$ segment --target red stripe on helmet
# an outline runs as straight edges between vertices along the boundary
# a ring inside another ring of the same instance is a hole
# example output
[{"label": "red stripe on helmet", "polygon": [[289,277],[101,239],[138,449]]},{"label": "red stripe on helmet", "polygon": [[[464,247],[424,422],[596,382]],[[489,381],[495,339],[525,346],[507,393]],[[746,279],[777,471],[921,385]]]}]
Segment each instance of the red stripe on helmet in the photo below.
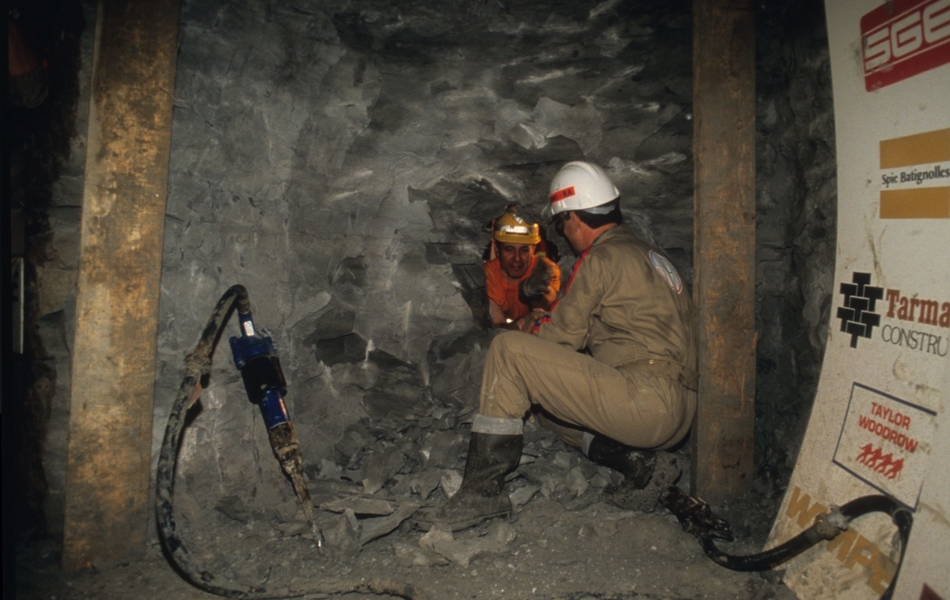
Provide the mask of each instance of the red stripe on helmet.
[{"label": "red stripe on helmet", "polygon": [[565,199],[576,195],[574,186],[569,186],[569,187],[558,190],[550,194],[549,198],[551,204],[561,201]]}]

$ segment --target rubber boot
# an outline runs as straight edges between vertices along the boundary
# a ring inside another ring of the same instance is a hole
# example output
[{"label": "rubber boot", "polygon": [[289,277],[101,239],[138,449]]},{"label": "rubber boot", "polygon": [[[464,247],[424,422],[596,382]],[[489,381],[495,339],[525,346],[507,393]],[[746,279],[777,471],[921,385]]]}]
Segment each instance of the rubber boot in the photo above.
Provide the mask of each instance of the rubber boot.
[{"label": "rubber boot", "polygon": [[596,436],[592,441],[588,450],[588,457],[595,462],[621,472],[626,479],[618,486],[608,486],[605,490],[609,497],[610,502],[626,510],[634,510],[644,512],[652,512],[657,504],[660,494],[676,483],[681,474],[675,455],[667,452],[640,451],[623,445],[607,438]]},{"label": "rubber boot", "polygon": [[601,436],[595,436],[590,444],[587,454],[588,458],[594,462],[620,472],[624,477],[623,487],[639,490],[646,487],[653,475],[656,464],[656,453],[648,451],[640,451]]},{"label": "rubber boot", "polygon": [[472,433],[461,487],[456,494],[439,508],[418,510],[413,521],[417,527],[426,528],[437,525],[452,531],[464,530],[490,518],[510,515],[512,507],[509,497],[504,492],[504,477],[518,466],[522,452],[523,436],[479,433]]}]

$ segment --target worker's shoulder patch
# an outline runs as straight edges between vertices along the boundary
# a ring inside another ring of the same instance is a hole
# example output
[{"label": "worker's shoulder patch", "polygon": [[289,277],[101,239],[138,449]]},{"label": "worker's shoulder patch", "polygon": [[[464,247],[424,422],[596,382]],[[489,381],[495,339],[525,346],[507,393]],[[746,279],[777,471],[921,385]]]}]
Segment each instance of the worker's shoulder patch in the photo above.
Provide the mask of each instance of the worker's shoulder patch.
[{"label": "worker's shoulder patch", "polygon": [[683,287],[683,282],[676,269],[669,259],[655,251],[651,250],[649,254],[650,259],[655,269],[667,284],[676,294],[681,294]]}]

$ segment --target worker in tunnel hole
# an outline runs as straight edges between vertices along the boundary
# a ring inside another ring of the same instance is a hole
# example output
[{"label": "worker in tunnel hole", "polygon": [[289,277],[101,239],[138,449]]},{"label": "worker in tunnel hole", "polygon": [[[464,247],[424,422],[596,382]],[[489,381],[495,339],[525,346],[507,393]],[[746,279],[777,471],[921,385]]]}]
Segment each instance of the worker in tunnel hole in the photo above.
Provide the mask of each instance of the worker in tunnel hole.
[{"label": "worker in tunnel hole", "polygon": [[541,425],[555,430],[565,442],[582,450],[591,460],[622,472],[625,481],[613,499],[636,498],[639,491],[652,493],[652,502],[631,508],[652,509],[660,492],[680,475],[672,454],[663,452],[685,438],[696,410],[696,343],[691,302],[682,279],[668,258],[622,226],[618,190],[600,167],[584,162],[569,162],[551,180],[548,213],[577,256],[571,274],[559,298],[548,313],[529,312],[516,322],[519,331],[504,332],[495,337],[488,351],[483,371],[479,408],[472,425],[467,461],[460,490],[444,505],[417,512],[417,524],[464,529],[489,518],[508,515],[513,507],[504,489],[505,476],[518,466],[522,450],[524,417],[533,412]]},{"label": "worker in tunnel hole", "polygon": [[503,214],[492,222],[492,236],[489,259],[484,265],[487,292],[493,327],[513,329],[520,318],[533,311],[544,312],[550,310],[556,299],[560,286],[560,271],[557,265],[547,257],[545,244],[541,238],[539,224],[526,222],[519,214],[515,205],[509,205]]}]

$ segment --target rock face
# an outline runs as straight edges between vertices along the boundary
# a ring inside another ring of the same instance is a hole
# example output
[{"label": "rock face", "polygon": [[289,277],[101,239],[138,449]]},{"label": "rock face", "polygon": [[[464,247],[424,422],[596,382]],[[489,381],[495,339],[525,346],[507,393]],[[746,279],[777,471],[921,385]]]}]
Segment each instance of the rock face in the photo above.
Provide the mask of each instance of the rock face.
[{"label": "rock face", "polygon": [[834,120],[829,55],[821,0],[811,0],[797,5],[760,11],[758,16],[757,123],[757,300],[756,465],[783,486],[791,475],[816,391],[829,324],[835,265],[837,202]]},{"label": "rock face", "polygon": [[[181,367],[219,295],[236,282],[248,287],[257,326],[271,330],[290,388],[286,401],[297,430],[311,482],[344,482],[346,491],[423,499],[456,486],[485,350],[490,342],[481,263],[488,241],[487,224],[512,202],[530,219],[538,221],[550,178],[564,162],[583,158],[603,165],[620,189],[627,227],[666,250],[689,284],[692,278],[691,2],[483,2],[300,1],[248,0],[228,3],[183,0],[165,243],[154,421],[155,452],[181,375]],[[757,465],[782,480],[793,463],[819,373],[834,267],[835,193],[831,91],[821,2],[758,6],[758,290]],[[42,465],[27,465],[36,506],[45,501],[47,528],[54,533],[61,527],[74,303],[94,2],[84,0],[83,66],[72,96],[59,99],[58,107],[76,105],[76,126],[25,132],[15,152],[15,167],[43,154],[51,175],[40,177],[12,168],[15,201],[25,207],[31,296],[26,382],[35,411],[29,456],[42,456]],[[273,457],[257,409],[249,403],[225,343],[220,345],[211,380],[182,442],[178,492],[182,511],[197,519],[211,506],[231,520],[274,518],[293,530],[294,498]],[[608,485],[605,475],[563,459],[522,465],[528,484],[514,489],[517,507],[548,497],[562,485],[580,500]],[[548,230],[564,271],[573,262],[567,245]],[[354,518],[337,522],[339,533],[359,547]],[[70,148],[68,160],[43,148]]]},{"label": "rock face", "polygon": [[[236,282],[249,288],[257,326],[271,329],[291,389],[287,399],[308,465],[328,460],[361,465],[364,491],[372,494],[407,467],[399,457],[407,441],[378,433],[415,417],[423,445],[430,430],[448,427],[432,410],[441,402],[470,409],[475,405],[483,352],[488,342],[481,261],[488,242],[487,224],[513,202],[532,220],[539,220],[551,176],[566,160],[585,159],[604,165],[622,192],[622,208],[632,228],[668,250],[690,280],[692,213],[690,26],[688,3],[657,4],[648,10],[615,3],[441,3],[407,6],[383,1],[286,3],[257,1],[227,4],[195,0],[183,2],[163,279],[156,415],[162,415],[178,386],[177,371],[219,294]],[[272,491],[284,489],[261,424],[222,348],[201,411],[184,439],[181,462],[185,490],[202,495],[241,489],[261,511],[285,498]],[[440,439],[426,460],[441,462],[458,446]],[[570,270],[569,248],[558,238],[563,269]]]}]

